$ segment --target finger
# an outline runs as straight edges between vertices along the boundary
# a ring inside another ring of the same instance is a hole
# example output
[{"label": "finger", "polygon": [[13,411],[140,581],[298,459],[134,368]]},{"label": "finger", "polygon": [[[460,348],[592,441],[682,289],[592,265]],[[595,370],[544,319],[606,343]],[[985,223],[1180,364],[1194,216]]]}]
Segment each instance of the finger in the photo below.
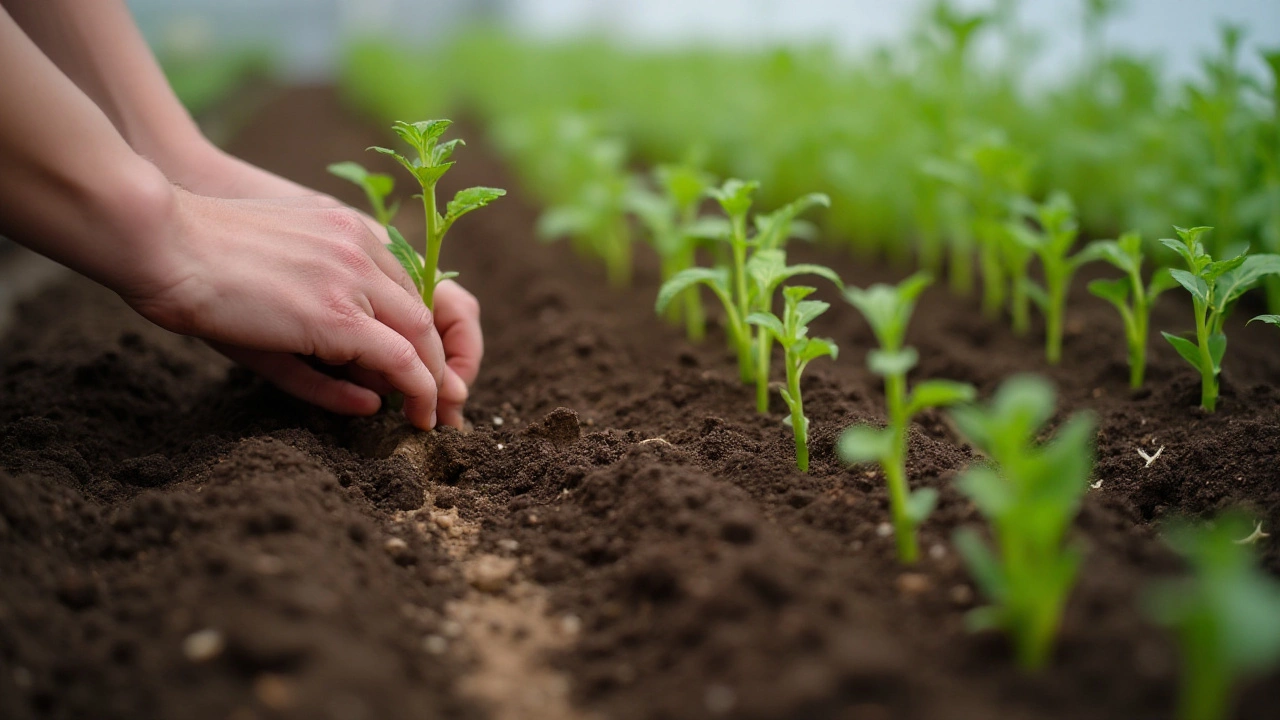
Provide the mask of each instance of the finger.
[{"label": "finger", "polygon": [[454,281],[444,281],[437,286],[435,293],[435,323],[442,340],[448,365],[454,370],[467,387],[472,385],[478,375],[484,352],[483,336],[480,321],[480,306],[474,296]]},{"label": "finger", "polygon": [[421,298],[420,293],[407,272],[396,257],[387,249],[386,245],[389,241],[385,229],[370,217],[357,213],[360,221],[368,231],[360,235],[361,245],[380,270],[402,288],[415,298]]},{"label": "finger", "polygon": [[413,345],[422,361],[433,377],[437,388],[444,388],[446,357],[442,342],[434,323],[433,313],[417,297],[404,293],[391,282],[375,278],[370,288],[366,291],[374,319],[399,334]]},{"label": "finger", "polygon": [[286,393],[334,413],[349,415],[371,415],[379,409],[381,401],[376,392],[349,382],[328,376],[309,366],[296,356],[286,353],[264,352],[219,344],[212,344],[217,350],[231,359],[253,371]]},{"label": "finger", "polygon": [[465,425],[465,420],[463,412],[468,395],[468,391],[465,383],[451,368],[446,368],[444,380],[440,390],[437,405],[437,410],[439,422],[462,429]]},{"label": "finger", "polygon": [[396,390],[381,374],[353,365],[348,365],[343,369],[347,379],[356,384],[383,396],[388,395]]},{"label": "finger", "polygon": [[414,345],[401,334],[373,318],[367,318],[353,326],[351,330],[334,339],[334,347],[317,350],[317,355],[346,359],[361,367],[381,374],[388,382],[405,395],[404,414],[415,426],[428,430],[436,425],[437,382],[420,357]]}]

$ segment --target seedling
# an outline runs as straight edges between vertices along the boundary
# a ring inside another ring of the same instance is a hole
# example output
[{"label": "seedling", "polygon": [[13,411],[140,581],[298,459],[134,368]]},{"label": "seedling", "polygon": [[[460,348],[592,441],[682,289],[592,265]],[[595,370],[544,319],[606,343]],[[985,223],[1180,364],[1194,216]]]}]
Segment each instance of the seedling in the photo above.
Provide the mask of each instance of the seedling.
[{"label": "seedling", "polygon": [[[659,257],[663,283],[678,273],[694,266],[696,250],[705,240],[724,235],[727,231],[715,218],[699,219],[698,214],[699,205],[712,181],[711,176],[690,165],[660,165],[653,174],[661,193],[655,193],[642,186],[633,186],[628,197],[629,209],[647,229],[651,243]],[[669,306],[667,316],[674,322],[684,321],[687,336],[692,341],[700,341],[705,335],[705,314],[697,288],[691,287],[680,293],[681,303]]]},{"label": "seedling", "polygon": [[888,425],[882,429],[864,424],[847,428],[839,441],[840,456],[848,463],[879,462],[885,474],[899,558],[904,563],[915,563],[919,553],[915,530],[932,510],[937,498],[936,489],[923,488],[911,493],[906,475],[907,435],[911,418],[924,409],[970,402],[976,395],[970,385],[944,380],[927,380],[908,393],[907,374],[918,362],[918,352],[913,348],[904,346],[906,330],[918,296],[931,284],[932,278],[927,273],[917,273],[895,286],[876,284],[865,290],[854,287],[845,288],[845,297],[866,317],[881,347],[868,352],[867,363],[872,372],[884,377]]},{"label": "seedling", "polygon": [[627,212],[631,179],[626,171],[626,153],[623,144],[615,140],[594,140],[586,150],[584,177],[569,202],[549,208],[539,219],[537,231],[546,240],[570,235],[579,249],[584,249],[603,260],[610,283],[615,287],[625,287],[631,282],[632,268],[631,234]]},{"label": "seedling", "polygon": [[1088,289],[1090,293],[1111,303],[1117,308],[1123,321],[1128,350],[1128,362],[1130,370],[1130,388],[1137,389],[1143,385],[1145,372],[1150,309],[1159,295],[1178,285],[1167,268],[1157,269],[1146,286],[1142,279],[1143,253],[1141,235],[1133,231],[1123,234],[1118,240],[1102,240],[1091,242],[1085,252],[1109,263],[1125,273],[1125,277],[1111,280],[1098,279],[1089,283]]},{"label": "seedling", "polygon": [[1257,568],[1251,546],[1239,542],[1250,526],[1240,517],[1229,516],[1203,528],[1180,524],[1165,531],[1166,542],[1186,558],[1192,568],[1190,577],[1157,583],[1144,597],[1144,606],[1152,618],[1173,630],[1180,641],[1183,666],[1177,714],[1179,720],[1224,720],[1230,715],[1232,687],[1241,676],[1275,667],[1280,661],[1280,583]]},{"label": "seedling", "polygon": [[449,160],[456,147],[464,142],[460,138],[440,143],[441,136],[453,122],[445,119],[408,123],[397,120],[391,129],[416,151],[416,157],[410,158],[391,149],[375,146],[369,149],[392,157],[414,176],[420,187],[426,217],[425,257],[417,252],[390,223],[399,203],[387,207],[386,200],[395,186],[391,176],[369,172],[354,162],[339,163],[329,167],[329,171],[360,186],[366,193],[376,218],[387,230],[391,241],[387,247],[408,273],[426,306],[433,309],[434,291],[439,282],[458,275],[452,272],[442,273],[437,267],[444,236],[458,218],[506,194],[505,190],[485,187],[473,187],[459,191],[447,205],[443,216],[438,212],[435,191],[437,182],[454,163]]},{"label": "seedling", "polygon": [[1015,279],[1018,284],[1025,284],[1044,311],[1046,322],[1046,357],[1051,365],[1060,362],[1066,299],[1070,284],[1077,269],[1085,263],[1095,259],[1094,251],[1087,249],[1073,256],[1068,255],[1074,245],[1078,230],[1074,206],[1068,195],[1055,192],[1045,203],[1034,206],[1034,214],[1039,227],[1034,229],[1023,223],[1014,223],[1010,229],[1010,236],[1019,244],[1035,253],[1040,258],[1046,286],[1039,288],[1026,276]]},{"label": "seedling", "polygon": [[1188,266],[1188,270],[1171,270],[1172,277],[1192,295],[1195,318],[1195,344],[1183,337],[1166,332],[1161,333],[1184,359],[1200,372],[1202,380],[1201,406],[1210,413],[1216,409],[1219,386],[1218,379],[1227,342],[1223,327],[1237,300],[1266,276],[1280,274],[1280,255],[1265,254],[1247,255],[1243,254],[1229,260],[1215,261],[1205,249],[1200,237],[1212,228],[1198,227],[1187,229],[1174,227],[1181,240],[1162,239],[1161,243],[1177,252]]},{"label": "seedling", "polygon": [[957,549],[964,558],[975,581],[992,604],[970,611],[966,621],[971,630],[1000,629],[1012,636],[1019,664],[1029,670],[1039,669],[1047,663],[1060,620],[1082,558],[1081,551],[1064,543],[1065,535],[1087,489],[1093,462],[1094,421],[1090,415],[1079,412],[1064,424],[1052,440],[1038,447],[1035,441],[1054,412],[1055,392],[1046,380],[1033,376],[1017,376],[1003,383],[987,407],[967,406],[951,411],[958,429],[991,460],[989,464],[969,468],[956,483],[989,521],[995,552],[972,528],[961,528],[953,538]]},{"label": "seedling", "polygon": [[833,340],[807,337],[808,324],[828,309],[829,303],[804,299],[817,290],[811,287],[794,286],[783,288],[785,310],[781,319],[769,312],[755,312],[748,316],[747,322],[759,327],[782,346],[785,354],[786,386],[780,389],[780,394],[789,409],[796,450],[797,468],[806,473],[809,465],[809,454],[807,445],[809,421],[804,414],[800,378],[810,361],[826,356],[836,360],[838,349]]}]

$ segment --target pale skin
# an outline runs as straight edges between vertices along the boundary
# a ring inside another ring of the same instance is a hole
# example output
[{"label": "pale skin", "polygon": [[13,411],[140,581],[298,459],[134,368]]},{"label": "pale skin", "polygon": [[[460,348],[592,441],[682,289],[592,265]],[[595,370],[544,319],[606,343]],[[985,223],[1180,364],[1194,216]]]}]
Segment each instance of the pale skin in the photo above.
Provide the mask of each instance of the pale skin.
[{"label": "pale skin", "polygon": [[[463,424],[462,409],[481,362],[483,347],[477,300],[458,284],[447,280],[436,289],[434,316],[421,302],[408,276],[385,248],[386,234],[373,220],[321,194],[223,153],[205,138],[174,95],[122,0],[0,0],[0,168],[0,233],[113,289],[137,312],[165,329],[197,337],[292,395],[336,413],[365,416],[379,410],[382,395],[394,390],[404,393],[404,415],[418,428]],[[304,360],[309,356],[344,369],[339,379],[318,371]]]}]

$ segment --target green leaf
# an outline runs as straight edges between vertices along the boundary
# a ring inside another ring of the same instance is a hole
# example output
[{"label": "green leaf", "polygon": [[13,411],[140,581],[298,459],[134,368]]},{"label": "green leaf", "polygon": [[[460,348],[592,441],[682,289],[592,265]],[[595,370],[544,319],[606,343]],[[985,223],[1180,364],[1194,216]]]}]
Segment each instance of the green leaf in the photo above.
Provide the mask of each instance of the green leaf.
[{"label": "green leaf", "polygon": [[720,240],[727,239],[731,233],[731,225],[725,218],[708,216],[699,218],[684,228],[684,232],[689,236],[703,240]]},{"label": "green leaf", "polygon": [[947,380],[934,379],[924,381],[916,385],[912,392],[908,401],[907,415],[911,416],[926,408],[946,407],[963,403],[972,402],[976,397],[976,391],[974,387],[965,383]]},{"label": "green leaf", "polygon": [[539,216],[536,225],[536,233],[540,239],[549,240],[567,236],[574,236],[588,231],[591,226],[591,217],[578,206],[556,206],[548,209]]},{"label": "green leaf", "polygon": [[1178,253],[1182,258],[1188,267],[1194,271],[1197,267],[1198,255],[1193,253],[1191,249],[1187,247],[1185,243],[1174,239],[1164,238],[1159,240],[1160,243]]},{"label": "green leaf", "polygon": [[458,145],[466,145],[462,139],[454,139],[437,145],[431,150],[430,161],[430,165],[439,165],[449,159]]},{"label": "green leaf", "polygon": [[1091,294],[1108,301],[1119,308],[1127,309],[1131,283],[1127,277],[1109,280],[1102,279],[1089,282],[1087,288]]},{"label": "green leaf", "polygon": [[1170,271],[1172,278],[1189,292],[1194,298],[1202,303],[1208,303],[1209,299],[1208,295],[1209,289],[1204,279],[1187,271],[1175,269]]},{"label": "green leaf", "polygon": [[661,286],[655,304],[655,312],[661,315],[675,297],[688,288],[701,283],[711,287],[721,297],[722,301],[729,297],[729,272],[727,268],[705,268],[695,267],[678,272]]},{"label": "green leaf", "polygon": [[454,162],[447,162],[439,165],[431,166],[417,166],[412,170],[415,176],[424,190],[433,188],[440,178],[453,166]]},{"label": "green leaf", "polygon": [[388,235],[391,241],[386,246],[405,270],[420,293],[424,293],[429,287],[428,279],[424,276],[424,263],[416,251],[405,239],[395,226],[387,226]]},{"label": "green leaf", "polygon": [[1221,361],[1224,356],[1227,344],[1227,339],[1225,334],[1221,333],[1215,333],[1208,336],[1208,347],[1215,375],[1221,371]]},{"label": "green leaf", "polygon": [[956,482],[959,490],[973,501],[975,505],[984,516],[995,519],[1003,518],[1014,506],[1016,499],[1010,485],[996,471],[989,467],[979,466],[966,470]]},{"label": "green leaf", "polygon": [[1170,333],[1161,331],[1162,336],[1171,344],[1181,357],[1189,363],[1198,371],[1203,372],[1199,350],[1197,345],[1186,339]]},{"label": "green leaf", "polygon": [[762,248],[780,247],[788,238],[793,221],[798,215],[815,206],[830,207],[830,199],[827,195],[820,193],[810,193],[766,215],[759,215],[756,219],[759,230],[759,241]]},{"label": "green leaf", "polygon": [[446,223],[450,224],[458,218],[476,209],[486,206],[498,198],[506,195],[506,191],[502,189],[485,187],[472,187],[457,192],[454,198],[448,203],[445,219]]},{"label": "green leaf", "polygon": [[867,365],[872,372],[881,376],[902,375],[910,371],[917,363],[919,358],[918,353],[914,348],[909,347],[894,351],[887,351],[879,349],[870,350],[867,354]]},{"label": "green leaf", "polygon": [[785,347],[790,347],[794,340],[788,337],[784,328],[783,323],[780,319],[770,313],[760,312],[750,313],[746,319],[746,323],[762,327],[769,331],[777,341]]},{"label": "green leaf", "polygon": [[1280,255],[1272,254],[1257,254],[1236,258],[1239,262],[1236,267],[1222,274],[1214,289],[1214,307],[1220,310],[1226,308],[1265,277],[1280,274]]},{"label": "green leaf", "polygon": [[879,428],[864,424],[850,426],[842,434],[838,442],[838,452],[842,460],[848,464],[858,464],[870,462],[879,462],[891,455],[895,434],[890,428]]},{"label": "green leaf", "polygon": [[752,204],[752,197],[760,185],[755,181],[745,182],[736,178],[727,180],[721,187],[708,189],[708,194],[720,204],[726,215],[730,217],[745,217]]},{"label": "green leaf", "polygon": [[[964,559],[975,582],[987,597],[997,602],[1001,601],[1007,594],[1007,585],[1004,573],[998,560],[978,533],[970,528],[961,528],[953,534],[953,543],[958,554]],[[993,617],[987,627],[1000,627],[1003,623]]]},{"label": "green leaf", "polygon": [[1280,326],[1280,315],[1272,314],[1263,314],[1251,318],[1246,324],[1250,324],[1254,321],[1258,321],[1273,325]]},{"label": "green leaf", "polygon": [[455,278],[460,276],[460,273],[455,271],[441,271],[437,270],[437,274],[436,283],[438,284],[443,281]]},{"label": "green leaf", "polygon": [[825,338],[806,338],[803,346],[798,352],[798,359],[803,365],[817,358],[826,356],[834,360],[838,358],[838,348],[833,340]]},{"label": "green leaf", "polygon": [[924,522],[936,506],[939,494],[935,488],[925,487],[910,493],[905,504],[904,510],[912,525],[917,526]]},{"label": "green leaf", "polygon": [[798,328],[805,328],[816,318],[828,310],[830,306],[829,303],[821,301],[806,301],[798,301],[795,306],[795,322]]},{"label": "green leaf", "polygon": [[1045,289],[1040,285],[1030,278],[1023,276],[1017,280],[1023,291],[1036,306],[1046,311],[1050,306],[1050,299]]}]

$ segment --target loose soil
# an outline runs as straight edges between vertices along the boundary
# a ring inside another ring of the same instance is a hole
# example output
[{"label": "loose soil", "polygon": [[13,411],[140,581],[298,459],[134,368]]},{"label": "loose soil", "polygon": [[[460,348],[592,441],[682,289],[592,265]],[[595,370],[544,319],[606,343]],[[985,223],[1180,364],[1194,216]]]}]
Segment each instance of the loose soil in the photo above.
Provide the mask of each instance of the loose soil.
[{"label": "loose soil", "polygon": [[[1198,380],[1161,340],[1153,338],[1149,390],[1128,392],[1118,316],[1076,286],[1061,367],[1046,367],[1039,342],[980,319],[973,302],[934,288],[922,298],[910,336],[923,358],[917,376],[972,381],[985,394],[1014,372],[1044,372],[1059,386],[1063,411],[1092,410],[1100,425],[1097,472],[1072,536],[1089,551],[1050,670],[1031,677],[1016,671],[1001,637],[964,631],[963,614],[980,601],[949,540],[956,527],[981,521],[951,482],[973,457],[940,413],[924,413],[911,432],[910,477],[941,492],[939,508],[920,531],[925,558],[909,571],[894,560],[881,475],[837,461],[833,441],[850,422],[880,420],[880,383],[860,366],[872,335],[853,309],[838,303],[818,325],[845,350],[839,362],[815,362],[804,380],[813,429],[811,473],[797,473],[780,400],[762,417],[713,328],[710,341],[695,347],[653,316],[654,263],[643,257],[634,290],[612,292],[595,266],[532,238],[535,209],[474,131],[444,186],[499,185],[513,190],[500,204],[459,223],[444,257],[482,301],[488,354],[467,412],[475,430],[417,437],[394,412],[358,420],[332,416],[297,403],[194,341],[151,328],[109,293],[81,279],[57,284],[20,306],[0,359],[0,716],[7,718],[685,718],[1137,719],[1170,717],[1178,667],[1174,644],[1135,609],[1144,584],[1179,567],[1158,538],[1158,520],[1246,505],[1274,532],[1280,525],[1280,420],[1273,383],[1280,374],[1274,330],[1233,323],[1220,412],[1198,412]],[[301,182],[358,202],[323,166],[386,138],[376,125],[344,110],[329,89],[299,89],[274,97],[231,145],[232,151]],[[859,284],[897,279],[901,273],[839,253],[796,249]],[[1245,687],[1236,718],[1276,717],[1280,678],[1273,675]],[[1152,327],[1183,329],[1190,311],[1173,292],[1160,302]],[[1265,538],[1258,546],[1269,572],[1280,573],[1276,541]],[[1136,452],[1165,448],[1149,467]]]}]

